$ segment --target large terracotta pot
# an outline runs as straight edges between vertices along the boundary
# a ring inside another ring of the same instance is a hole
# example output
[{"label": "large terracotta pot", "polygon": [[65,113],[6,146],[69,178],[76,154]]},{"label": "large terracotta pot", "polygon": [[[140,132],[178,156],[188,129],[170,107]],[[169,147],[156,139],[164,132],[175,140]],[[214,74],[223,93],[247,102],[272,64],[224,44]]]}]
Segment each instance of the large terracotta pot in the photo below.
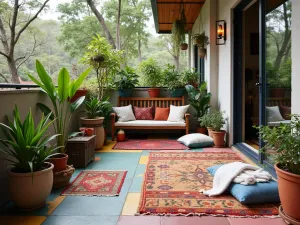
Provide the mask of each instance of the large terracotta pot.
[{"label": "large terracotta pot", "polygon": [[83,96],[86,96],[87,90],[85,89],[78,89],[75,94],[71,99],[71,102],[74,102],[79,98]]},{"label": "large terracotta pot", "polygon": [[222,131],[212,131],[213,139],[214,141],[214,145],[216,148],[220,148],[224,147],[225,143],[224,136],[225,138],[226,131],[220,130]]},{"label": "large terracotta pot", "polygon": [[197,133],[200,133],[206,135],[207,133],[207,129],[204,127],[197,127],[196,130]]},{"label": "large terracotta pot", "polygon": [[81,126],[83,127],[87,127],[94,128],[94,130],[96,137],[96,144],[95,148],[98,149],[102,148],[104,144],[105,138],[105,132],[103,126],[104,117],[100,117],[93,119],[89,119],[85,117],[81,117],[83,118],[80,118],[81,122]]},{"label": "large terracotta pot", "polygon": [[213,132],[213,128],[211,127],[207,127],[208,133],[209,136],[212,137],[213,137],[212,130]]},{"label": "large terracotta pot", "polygon": [[48,161],[54,165],[53,172],[58,172],[62,171],[66,169],[68,159],[68,155],[63,153],[62,153],[55,155],[49,158]]},{"label": "large terracotta pot", "polygon": [[159,97],[160,92],[160,88],[148,88],[149,97],[151,98],[155,98]]},{"label": "large terracotta pot", "polygon": [[45,203],[47,198],[50,194],[52,188],[53,182],[53,164],[45,162],[45,169],[35,172],[31,173],[17,173],[12,170],[9,173],[9,190],[11,197],[11,199],[17,207],[26,210],[33,210],[42,207]]},{"label": "large terracotta pot", "polygon": [[278,179],[278,184],[279,194],[284,213],[300,222],[300,208],[298,204],[299,204],[300,200],[300,175],[293,174],[284,170],[280,169],[278,164],[276,164],[275,167]]}]

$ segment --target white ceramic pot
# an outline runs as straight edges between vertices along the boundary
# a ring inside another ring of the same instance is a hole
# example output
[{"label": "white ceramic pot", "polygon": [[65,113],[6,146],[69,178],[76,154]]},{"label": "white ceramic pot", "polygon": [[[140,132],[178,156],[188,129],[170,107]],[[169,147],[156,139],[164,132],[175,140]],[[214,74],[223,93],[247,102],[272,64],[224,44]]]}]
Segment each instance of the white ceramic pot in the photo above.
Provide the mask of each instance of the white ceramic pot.
[{"label": "white ceramic pot", "polygon": [[32,178],[32,173],[18,173],[10,171],[9,174],[9,190],[11,197],[11,199],[17,207],[26,210],[33,210],[43,206],[46,202],[46,198],[50,195],[53,184],[53,164],[45,162],[46,169],[40,171],[34,172]]}]

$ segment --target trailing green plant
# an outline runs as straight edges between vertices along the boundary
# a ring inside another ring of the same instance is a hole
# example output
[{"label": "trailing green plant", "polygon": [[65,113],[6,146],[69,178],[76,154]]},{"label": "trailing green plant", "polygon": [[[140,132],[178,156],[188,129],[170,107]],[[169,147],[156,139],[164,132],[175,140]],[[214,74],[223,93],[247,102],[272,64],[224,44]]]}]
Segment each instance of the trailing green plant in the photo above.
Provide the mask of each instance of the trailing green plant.
[{"label": "trailing green plant", "polygon": [[255,127],[258,129],[259,137],[265,142],[265,146],[260,150],[263,152],[268,153],[268,149],[272,151],[272,155],[271,156],[275,163],[278,163],[278,167],[294,174],[300,175],[300,114],[292,114],[291,124],[285,124],[281,123],[279,126],[273,127],[265,126]]},{"label": "trailing green plant", "polygon": [[139,70],[141,73],[141,82],[143,86],[148,86],[154,88],[160,87],[162,82],[161,68],[160,68],[155,60],[151,58],[148,59],[143,61],[139,64]]},{"label": "trailing green plant", "polygon": [[127,65],[124,69],[120,70],[117,74],[116,80],[118,80],[114,83],[115,87],[119,90],[124,89],[134,89],[138,84],[138,76],[135,72],[134,69],[128,66]]},{"label": "trailing green plant", "polygon": [[207,90],[207,83],[205,82],[203,82],[197,89],[191,85],[186,85],[185,87],[189,97],[189,102],[196,111],[196,117],[197,117],[199,122],[200,122],[204,115],[207,114],[208,110],[211,106],[210,105],[211,93],[208,93]]},{"label": "trailing green plant", "polygon": [[32,75],[28,75],[32,81],[36,84],[47,94],[51,101],[53,109],[53,111],[46,105],[42,103],[37,104],[41,111],[46,115],[51,114],[50,120],[55,120],[53,124],[54,128],[56,134],[61,134],[57,138],[57,146],[60,146],[60,152],[63,153],[65,152],[65,146],[68,139],[69,138],[68,131],[69,124],[71,120],[72,115],[82,104],[84,102],[85,96],[80,97],[73,103],[70,102],[70,99],[74,96],[76,92],[80,87],[84,80],[88,75],[91,69],[90,68],[84,71],[77,79],[71,80],[69,73],[66,68],[62,68],[59,73],[58,78],[58,84],[56,88],[53,81],[46,71],[41,63],[37,59],[36,64],[36,69],[39,79],[39,80]]},{"label": "trailing green plant", "polygon": [[183,82],[187,85],[190,84],[196,86],[200,83],[199,82],[200,74],[194,69],[188,69],[183,72],[183,79],[182,77]]},{"label": "trailing green plant", "polygon": [[184,88],[185,84],[182,79],[182,73],[179,72],[174,65],[167,64],[167,66],[163,72],[162,71],[163,83],[164,87],[168,87],[166,88],[170,91],[174,91],[179,88]]},{"label": "trailing green plant", "polygon": [[175,46],[180,46],[180,44],[185,43],[186,36],[185,25],[185,21],[181,20],[177,20],[173,22],[172,27],[172,41]]},{"label": "trailing green plant", "polygon": [[24,173],[39,171],[44,168],[44,163],[47,159],[53,155],[57,148],[49,143],[60,135],[58,134],[50,136],[46,133],[48,129],[52,122],[48,122],[52,114],[48,114],[45,118],[43,115],[39,123],[35,127],[34,119],[32,114],[31,109],[22,123],[17,105],[13,112],[14,116],[13,121],[8,120],[8,125],[1,123],[0,124],[5,139],[1,139],[0,142],[5,146],[0,148],[0,150],[8,156],[7,160],[12,163],[15,172]]},{"label": "trailing green plant", "polygon": [[209,43],[209,37],[205,35],[205,32],[201,32],[203,33],[193,35],[192,38],[192,39],[197,46],[202,48],[206,48]]},{"label": "trailing green plant", "polygon": [[89,119],[94,119],[99,116],[102,112],[101,105],[100,106],[100,101],[96,98],[90,98],[85,101],[85,111],[87,115],[88,120]]},{"label": "trailing green plant", "polygon": [[222,127],[225,125],[226,121],[225,117],[224,116],[225,112],[223,111],[216,110],[212,110],[210,113],[211,119],[211,125],[213,129],[213,130],[218,132],[221,131]]},{"label": "trailing green plant", "polygon": [[96,35],[87,47],[87,50],[82,58],[82,62],[93,67],[96,73],[97,80],[98,86],[98,98],[101,99],[108,94],[106,92],[110,86],[110,84],[114,82],[116,73],[120,70],[120,65],[124,62],[123,51],[117,50],[112,48],[112,47],[105,38],[100,36],[101,35]]}]

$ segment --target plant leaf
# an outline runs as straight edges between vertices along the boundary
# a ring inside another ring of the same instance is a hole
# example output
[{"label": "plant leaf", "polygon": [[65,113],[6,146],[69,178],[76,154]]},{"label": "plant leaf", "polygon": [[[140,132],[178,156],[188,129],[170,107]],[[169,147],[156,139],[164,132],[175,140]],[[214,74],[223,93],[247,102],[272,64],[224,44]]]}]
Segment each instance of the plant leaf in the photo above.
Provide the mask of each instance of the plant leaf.
[{"label": "plant leaf", "polygon": [[73,113],[74,112],[81,106],[85,99],[85,96],[81,96],[83,97],[78,98],[75,102],[71,104],[71,112]]},{"label": "plant leaf", "polygon": [[70,77],[69,73],[66,68],[62,68],[59,73],[58,78],[58,94],[60,101],[61,103],[69,97],[69,91]]}]

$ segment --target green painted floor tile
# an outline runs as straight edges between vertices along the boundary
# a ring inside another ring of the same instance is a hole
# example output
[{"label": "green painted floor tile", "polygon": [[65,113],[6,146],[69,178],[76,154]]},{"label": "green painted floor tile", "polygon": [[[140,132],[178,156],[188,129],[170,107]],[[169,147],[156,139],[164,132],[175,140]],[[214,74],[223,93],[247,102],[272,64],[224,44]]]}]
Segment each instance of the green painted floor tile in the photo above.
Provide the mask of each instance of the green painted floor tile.
[{"label": "green painted floor tile", "polygon": [[116,225],[118,221],[119,216],[49,216],[45,221],[43,224],[44,225],[101,225]]}]

